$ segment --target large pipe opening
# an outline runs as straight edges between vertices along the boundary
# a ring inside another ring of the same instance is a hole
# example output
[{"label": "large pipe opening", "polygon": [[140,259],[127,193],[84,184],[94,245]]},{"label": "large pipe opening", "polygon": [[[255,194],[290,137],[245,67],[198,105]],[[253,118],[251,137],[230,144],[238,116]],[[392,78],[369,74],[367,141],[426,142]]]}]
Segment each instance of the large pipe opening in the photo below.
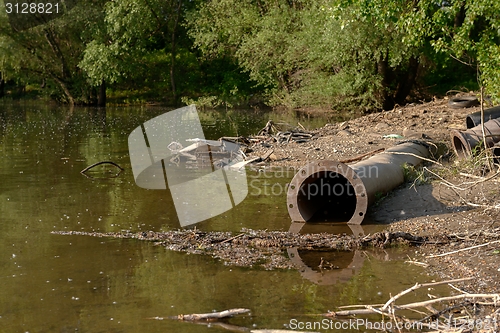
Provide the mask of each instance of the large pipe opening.
[{"label": "large pipe opening", "polygon": [[319,162],[312,162],[308,164],[297,173],[290,184],[287,195],[288,212],[293,221],[301,222],[346,222],[352,224],[360,224],[365,216],[368,203],[368,197],[362,181],[353,169],[347,165],[336,161],[321,161]]},{"label": "large pipe opening", "polygon": [[309,163],[299,170],[293,178],[288,188],[287,197],[288,214],[293,222],[344,222],[357,225],[361,224],[366,215],[368,205],[373,202],[378,193],[386,193],[403,182],[404,178],[402,166],[406,164],[417,165],[422,162],[422,157],[427,157],[429,153],[428,145],[412,142],[404,142],[382,153],[371,157],[350,166],[337,161],[326,160]]},{"label": "large pipe opening", "polygon": [[352,185],[346,177],[334,171],[322,171],[313,174],[303,181],[299,189],[297,197],[297,203],[299,211],[306,216],[311,216],[308,222],[348,222],[352,217],[356,210],[357,201],[354,189]]}]

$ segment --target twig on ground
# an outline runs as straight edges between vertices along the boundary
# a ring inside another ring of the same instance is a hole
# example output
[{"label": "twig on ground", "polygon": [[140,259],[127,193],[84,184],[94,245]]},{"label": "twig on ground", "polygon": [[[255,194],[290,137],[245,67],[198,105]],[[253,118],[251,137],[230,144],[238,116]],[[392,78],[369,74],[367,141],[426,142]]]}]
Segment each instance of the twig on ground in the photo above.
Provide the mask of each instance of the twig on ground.
[{"label": "twig on ground", "polygon": [[441,257],[461,252],[466,251],[477,248],[486,246],[497,243],[500,243],[500,240],[495,240],[497,241],[494,241],[482,244],[469,247],[453,251],[440,254],[435,254],[427,256],[427,258]]},{"label": "twig on ground", "polygon": [[421,262],[416,261],[411,259],[410,257],[409,259],[404,262],[407,263],[422,267],[426,268],[430,265],[429,264]]},{"label": "twig on ground", "polygon": [[412,287],[405,290],[396,295],[387,301],[382,308],[382,310],[386,310],[389,305],[399,298],[408,293],[415,290],[423,287],[427,287],[445,284],[448,284],[454,282],[459,282],[469,280],[472,278],[463,278],[461,279],[456,279],[447,281],[443,281],[420,284],[418,283]]},{"label": "twig on ground", "polygon": [[[358,307],[362,309],[345,310],[336,312],[331,312],[322,315],[327,317],[346,316],[362,314],[372,314],[381,312],[386,315],[391,315],[387,310],[391,304],[394,309],[412,309],[420,307],[424,307],[428,305],[441,302],[458,296],[454,296],[432,299],[434,300],[419,302],[396,306],[397,305],[392,305],[395,301],[404,295],[423,287],[428,287],[471,280],[474,278],[462,278],[458,279],[418,284],[418,283],[392,297],[381,307],[380,304],[370,305],[358,305],[339,307],[345,309],[354,307]],[[468,294],[464,296],[480,297],[476,295],[492,295],[490,294]],[[498,298],[499,294],[493,294]],[[460,297],[465,295],[457,295]]]},{"label": "twig on ground", "polygon": [[222,244],[227,242],[231,242],[233,240],[243,236],[244,235],[246,234],[244,233],[240,233],[242,234],[239,234],[235,236],[222,241],[222,242],[219,243]]},{"label": "twig on ground", "polygon": [[442,166],[443,166],[441,163],[434,160],[429,159],[412,153],[404,152],[387,152],[387,151],[383,153],[385,154],[389,154],[402,155],[409,155],[423,160],[429,162]]},{"label": "twig on ground", "polygon": [[469,294],[469,293],[459,288],[454,286],[453,284],[449,283],[448,284],[449,286],[459,292],[465,294]]},{"label": "twig on ground", "polygon": [[423,167],[423,171],[424,170],[430,173],[440,179],[444,184],[449,186],[449,187],[457,189],[463,191],[470,189],[476,185],[490,180],[500,175],[500,171],[495,173],[491,176],[484,178],[486,177],[481,177],[480,180],[473,182],[468,182],[468,184],[472,184],[470,186],[463,188],[456,185],[446,180],[445,179],[434,172],[430,170],[426,167]]},{"label": "twig on ground", "polygon": [[[438,298],[430,300],[411,303],[402,305],[394,306],[395,309],[400,310],[405,310],[412,309],[443,302],[462,299],[467,299],[488,298],[492,299],[496,301],[500,300],[500,294],[463,294],[459,295]],[[324,314],[324,316],[329,317],[342,316],[361,315],[372,314],[382,312],[386,315],[390,315],[390,313],[382,310],[382,308],[376,308],[366,305],[364,309],[358,309],[341,311]],[[376,312],[372,309],[375,309],[380,312]]]}]

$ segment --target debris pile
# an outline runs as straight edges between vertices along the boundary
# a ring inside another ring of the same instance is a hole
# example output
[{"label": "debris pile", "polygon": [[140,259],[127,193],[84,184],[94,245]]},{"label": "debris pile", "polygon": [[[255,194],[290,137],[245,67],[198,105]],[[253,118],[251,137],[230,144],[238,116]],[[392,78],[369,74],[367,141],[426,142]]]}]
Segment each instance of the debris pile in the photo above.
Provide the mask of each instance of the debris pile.
[{"label": "debris pile", "polygon": [[163,232],[138,232],[134,233],[126,231],[119,233],[109,233],[70,231],[54,231],[53,234],[66,235],[83,235],[96,237],[127,238],[154,242],[171,250],[195,254],[206,254],[223,261],[228,265],[243,266],[249,267],[259,265],[267,269],[284,269],[297,268],[285,255],[287,249],[292,248],[311,250],[317,249],[326,250],[351,251],[358,248],[373,246],[380,247],[392,246],[396,244],[424,244],[428,239],[407,233],[397,232],[383,232],[360,237],[349,235],[333,235],[328,233],[312,234],[300,234],[289,232],[242,229],[241,233],[234,235],[229,232],[203,232],[199,230],[182,230]]}]

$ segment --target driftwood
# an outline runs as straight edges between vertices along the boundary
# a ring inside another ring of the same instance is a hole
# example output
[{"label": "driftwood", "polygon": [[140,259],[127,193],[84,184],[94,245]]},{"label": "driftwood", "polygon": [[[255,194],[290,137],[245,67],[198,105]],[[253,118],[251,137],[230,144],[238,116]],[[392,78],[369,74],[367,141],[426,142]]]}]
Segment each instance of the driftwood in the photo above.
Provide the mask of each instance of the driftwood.
[{"label": "driftwood", "polygon": [[275,130],[274,124],[273,121],[269,120],[266,124],[264,128],[263,128],[258,132],[258,136],[265,136],[270,135],[273,130]]},{"label": "driftwood", "polygon": [[265,126],[258,132],[257,136],[251,137],[249,138],[265,140],[271,138],[275,141],[279,143],[285,142],[288,143],[292,140],[297,143],[305,142],[312,138],[313,134],[310,133],[302,129],[297,128],[284,131],[280,131],[275,125],[277,125],[273,121],[269,120]]},{"label": "driftwood", "polygon": [[266,152],[261,158],[262,161],[264,161],[268,159],[271,155],[272,153],[273,155],[274,149],[272,148],[267,151]]},{"label": "driftwood", "polygon": [[255,157],[247,160],[243,161],[230,165],[229,166],[230,169],[238,170],[244,167],[248,164],[259,161],[262,159],[259,157]]},{"label": "driftwood", "polygon": [[181,314],[177,316],[169,317],[171,319],[175,319],[185,321],[204,321],[215,320],[234,316],[234,315],[246,313],[250,312],[250,309],[238,308],[234,309],[225,310],[220,312],[207,313],[197,314]]},{"label": "driftwood", "polygon": [[105,164],[110,164],[118,168],[120,170],[114,175],[110,177],[112,178],[117,177],[124,169],[120,166],[114,162],[110,161],[103,161],[92,164],[79,172],[89,178],[96,178],[86,174],[86,172],[97,166]]}]

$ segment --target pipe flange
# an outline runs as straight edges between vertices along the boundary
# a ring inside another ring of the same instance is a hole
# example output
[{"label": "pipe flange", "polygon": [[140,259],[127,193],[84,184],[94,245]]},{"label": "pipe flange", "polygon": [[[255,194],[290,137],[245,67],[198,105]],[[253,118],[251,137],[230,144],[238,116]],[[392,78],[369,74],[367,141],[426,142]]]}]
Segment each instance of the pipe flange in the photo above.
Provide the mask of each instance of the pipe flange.
[{"label": "pipe flange", "polygon": [[472,155],[472,149],[470,143],[465,137],[464,132],[457,130],[452,130],[450,133],[451,140],[453,149],[454,149],[455,153],[459,159],[467,158],[468,157]]},{"label": "pipe flange", "polygon": [[[292,221],[301,222],[306,222],[310,220],[315,213],[310,211],[305,208],[307,205],[307,198],[301,195],[301,189],[304,193],[303,187],[313,182],[326,173],[336,175],[344,178],[349,182],[354,193],[345,193],[345,195],[353,195],[355,200],[355,208],[352,209],[352,216],[346,222],[350,224],[361,224],[365,216],[368,205],[368,197],[366,189],[361,179],[351,167],[343,163],[331,160],[327,160],[309,163],[299,170],[293,178],[288,188],[287,197],[287,209]],[[329,195],[333,195],[330,191]]]}]

